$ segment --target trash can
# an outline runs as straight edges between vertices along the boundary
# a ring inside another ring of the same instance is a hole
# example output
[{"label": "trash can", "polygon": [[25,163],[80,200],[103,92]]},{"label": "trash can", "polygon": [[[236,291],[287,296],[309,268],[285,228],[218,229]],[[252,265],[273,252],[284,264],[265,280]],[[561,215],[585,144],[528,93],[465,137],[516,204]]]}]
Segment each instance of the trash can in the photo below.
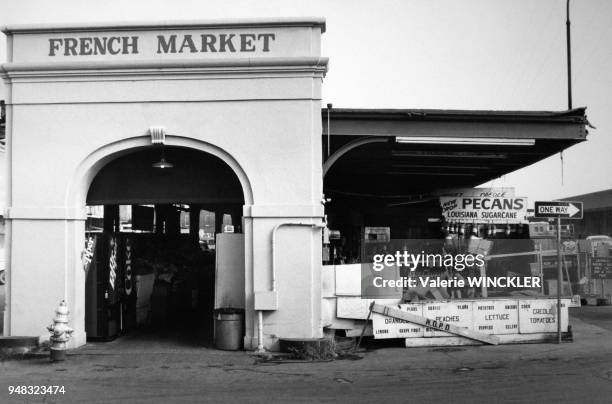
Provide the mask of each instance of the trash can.
[{"label": "trash can", "polygon": [[215,348],[223,350],[240,350],[243,348],[244,326],[244,310],[228,308],[224,308],[215,310],[214,333],[214,344]]}]

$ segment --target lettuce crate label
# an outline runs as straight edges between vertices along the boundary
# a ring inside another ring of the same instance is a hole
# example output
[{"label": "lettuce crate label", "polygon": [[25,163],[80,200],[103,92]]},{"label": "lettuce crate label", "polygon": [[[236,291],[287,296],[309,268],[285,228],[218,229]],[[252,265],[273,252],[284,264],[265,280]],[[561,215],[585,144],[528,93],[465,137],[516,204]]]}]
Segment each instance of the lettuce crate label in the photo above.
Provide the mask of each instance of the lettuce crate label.
[{"label": "lettuce crate label", "polygon": [[473,303],[474,331],[490,334],[517,334],[519,330],[518,300],[486,300],[484,301],[477,301]]}]

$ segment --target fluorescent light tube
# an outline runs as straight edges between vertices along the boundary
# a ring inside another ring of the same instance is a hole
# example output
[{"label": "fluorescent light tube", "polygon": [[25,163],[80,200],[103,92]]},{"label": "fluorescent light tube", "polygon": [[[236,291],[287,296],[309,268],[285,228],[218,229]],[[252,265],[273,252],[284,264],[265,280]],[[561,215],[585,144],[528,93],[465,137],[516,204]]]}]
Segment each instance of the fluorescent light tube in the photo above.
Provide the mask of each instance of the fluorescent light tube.
[{"label": "fluorescent light tube", "polygon": [[473,137],[475,138],[459,137],[405,137],[401,136],[395,138],[397,143],[428,144],[455,144],[459,145],[463,144],[470,145],[495,145],[518,146],[533,146],[535,143],[535,139],[502,138],[481,138]]}]

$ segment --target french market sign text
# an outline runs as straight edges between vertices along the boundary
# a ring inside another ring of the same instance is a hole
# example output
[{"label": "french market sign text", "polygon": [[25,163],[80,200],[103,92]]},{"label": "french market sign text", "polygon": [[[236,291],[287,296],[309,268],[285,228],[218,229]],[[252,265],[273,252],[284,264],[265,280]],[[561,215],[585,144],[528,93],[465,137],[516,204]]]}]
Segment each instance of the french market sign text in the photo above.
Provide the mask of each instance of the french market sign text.
[{"label": "french market sign text", "polygon": [[440,201],[443,215],[446,221],[451,221],[467,223],[479,222],[490,223],[505,223],[516,224],[525,222],[527,210],[527,198],[521,197],[440,197]]},{"label": "french market sign text", "polygon": [[272,63],[276,57],[280,63],[291,57],[292,63],[300,64],[298,58],[308,62],[325,63],[321,55],[320,45],[317,39],[324,28],[322,21],[299,20],[243,21],[238,20],[218,23],[163,23],[147,25],[79,26],[6,27],[3,32],[10,34],[12,45],[10,59],[12,63],[39,63],[43,64],[68,63],[76,68],[83,62],[114,61],[122,68],[130,68],[131,61],[142,61],[146,66],[152,62],[185,60],[200,61],[217,59],[226,63],[231,59],[241,59],[240,66],[246,61],[262,57]]},{"label": "french market sign text", "polygon": [[156,35],[155,49],[142,49],[139,45],[140,36],[93,36],[48,38],[50,57],[59,56],[78,56],[132,54],[138,54],[142,51],[157,54],[210,53],[233,53],[270,52],[271,45],[276,39],[276,35],[272,33],[221,33],[217,34],[209,33],[196,35],[188,34]]}]

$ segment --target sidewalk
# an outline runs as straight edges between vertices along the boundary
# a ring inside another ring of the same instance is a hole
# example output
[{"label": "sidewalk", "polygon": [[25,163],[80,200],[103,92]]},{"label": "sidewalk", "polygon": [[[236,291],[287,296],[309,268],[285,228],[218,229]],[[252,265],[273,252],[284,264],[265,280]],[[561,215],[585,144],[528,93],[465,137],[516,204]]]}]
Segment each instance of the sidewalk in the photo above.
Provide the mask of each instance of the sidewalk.
[{"label": "sidewalk", "polygon": [[[118,402],[142,403],[163,402],[332,402],[487,402],[574,402],[608,403],[612,394],[612,332],[572,317],[570,322],[573,328],[575,343],[547,344],[433,348],[388,348],[372,350],[362,354],[363,359],[313,363],[259,364],[247,352],[228,352],[158,341],[126,338],[108,343],[89,344],[71,352],[65,363],[49,363],[47,356],[0,363],[0,402],[84,402],[95,403]],[[50,385],[65,385],[66,394],[56,396],[8,396],[7,385]]]}]

